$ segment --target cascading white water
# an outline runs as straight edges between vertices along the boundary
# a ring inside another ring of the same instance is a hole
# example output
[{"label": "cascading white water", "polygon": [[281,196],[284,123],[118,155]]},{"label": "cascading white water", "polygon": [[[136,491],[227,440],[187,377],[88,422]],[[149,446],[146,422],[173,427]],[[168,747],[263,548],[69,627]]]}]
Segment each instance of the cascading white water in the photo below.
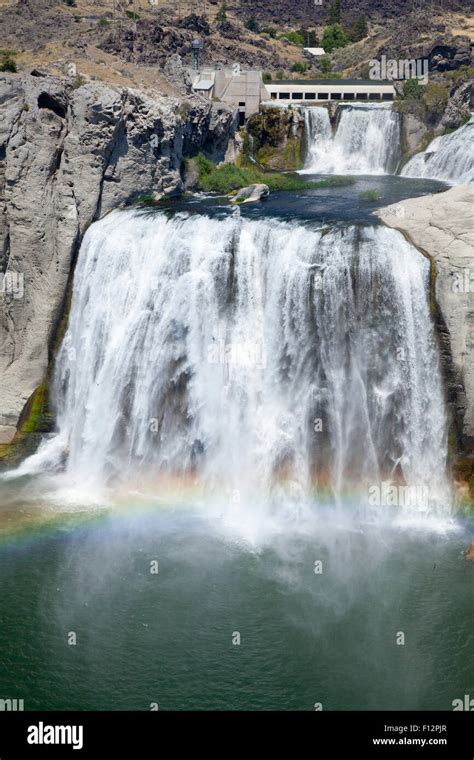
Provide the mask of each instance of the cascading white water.
[{"label": "cascading white water", "polygon": [[97,483],[149,473],[197,474],[208,485],[223,483],[251,497],[271,498],[283,481],[294,495],[308,495],[315,482],[330,489],[337,499],[345,486],[376,483],[385,477],[443,494],[446,450],[444,404],[437,353],[427,297],[429,263],[395,231],[380,227],[318,229],[266,219],[251,222],[235,216],[220,220],[201,215],[130,212],[115,212],[90,227],[83,241],[76,270],[70,323],[57,360],[54,389],[59,432],[19,469],[25,473],[63,465],[76,483]]},{"label": "cascading white water", "polygon": [[335,135],[333,136],[328,112],[326,108],[318,107],[311,107],[304,109],[308,150],[304,173],[339,174],[359,174],[376,175],[394,173],[400,156],[400,129],[399,114],[392,110],[391,105],[366,105],[342,106],[340,119]]},{"label": "cascading white water", "polygon": [[451,134],[438,137],[431,142],[426,150],[414,156],[403,168],[401,175],[407,177],[414,177],[438,179],[457,184],[462,184],[474,181],[474,115],[469,122]]}]

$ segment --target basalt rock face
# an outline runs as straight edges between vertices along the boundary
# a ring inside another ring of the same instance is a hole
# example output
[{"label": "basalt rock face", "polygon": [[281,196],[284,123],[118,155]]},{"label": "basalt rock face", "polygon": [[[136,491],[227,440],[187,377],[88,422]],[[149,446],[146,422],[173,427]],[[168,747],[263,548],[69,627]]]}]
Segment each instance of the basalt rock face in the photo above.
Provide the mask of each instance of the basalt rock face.
[{"label": "basalt rock face", "polygon": [[304,147],[305,123],[303,112],[296,107],[291,110],[279,108],[270,107],[261,110],[250,118],[247,124],[247,131],[250,137],[251,144],[249,146],[255,159],[266,168],[281,171],[294,171],[302,168]]},{"label": "basalt rock face", "polygon": [[435,294],[437,307],[436,320],[446,385],[448,405],[451,411],[452,431],[456,439],[458,452],[468,454],[474,452],[474,316],[473,303],[474,281],[474,216],[471,211],[474,200],[474,184],[452,188],[446,192],[404,201],[398,204],[381,209],[379,216],[388,225],[405,231],[416,246],[428,254],[434,261],[436,269]]},{"label": "basalt rock face", "polygon": [[444,113],[441,121],[442,127],[454,129],[457,128],[469,118],[471,109],[474,105],[473,98],[473,82],[469,81],[459,87],[454,89],[450,96]]},{"label": "basalt rock face", "polygon": [[183,157],[202,150],[213,158],[223,157],[236,125],[235,115],[223,105],[218,108],[197,96],[183,100],[92,82],[75,89],[65,80],[54,77],[3,75],[0,79],[0,379],[0,443],[10,442],[15,433],[20,415],[26,403],[41,382],[48,365],[52,339],[63,310],[68,281],[81,238],[89,224],[115,207],[144,194],[174,195],[183,189],[180,169]]}]

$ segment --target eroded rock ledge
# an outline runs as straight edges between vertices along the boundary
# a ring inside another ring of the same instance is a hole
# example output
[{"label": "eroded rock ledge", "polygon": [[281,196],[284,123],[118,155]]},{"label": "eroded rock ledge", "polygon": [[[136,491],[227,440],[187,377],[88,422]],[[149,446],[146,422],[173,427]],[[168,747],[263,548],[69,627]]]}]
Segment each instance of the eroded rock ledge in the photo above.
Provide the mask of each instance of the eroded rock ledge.
[{"label": "eroded rock ledge", "polygon": [[459,453],[472,453],[474,449],[474,184],[452,188],[446,192],[408,200],[382,209],[377,213],[383,222],[406,233],[416,246],[431,257],[435,264],[436,274],[435,282],[436,316],[449,404]]},{"label": "eroded rock ledge", "polygon": [[198,97],[177,98],[91,82],[75,88],[69,80],[50,76],[12,75],[0,75],[0,291],[0,444],[11,441],[26,403],[41,383],[48,365],[52,338],[61,315],[74,258],[83,235],[89,224],[112,209],[143,194],[168,195],[179,193],[183,188],[180,170],[183,157],[202,150],[214,159],[223,158],[229,138],[236,128],[236,115],[223,105],[216,106]]}]

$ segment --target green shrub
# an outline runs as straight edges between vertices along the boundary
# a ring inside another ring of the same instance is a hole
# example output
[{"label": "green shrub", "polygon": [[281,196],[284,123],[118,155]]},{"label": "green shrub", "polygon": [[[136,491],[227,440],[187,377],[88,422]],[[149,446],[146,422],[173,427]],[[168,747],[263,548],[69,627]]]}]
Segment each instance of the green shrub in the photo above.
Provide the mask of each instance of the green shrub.
[{"label": "green shrub", "polygon": [[252,17],[247,18],[245,22],[245,28],[250,31],[255,33],[259,33],[260,29],[257,21],[254,16],[250,16]]},{"label": "green shrub", "polygon": [[474,67],[470,66],[462,65],[457,69],[453,71],[449,72],[449,76],[454,84],[461,84],[466,81],[474,79]]},{"label": "green shrub", "polygon": [[136,198],[135,203],[142,205],[153,205],[157,202],[155,196],[151,194],[146,194],[148,195],[143,195]]},{"label": "green shrub", "polygon": [[304,39],[299,32],[288,31],[281,35],[279,39],[287,39],[291,43],[297,46],[302,47],[304,43]]},{"label": "green shrub", "polygon": [[137,21],[140,19],[139,15],[133,11],[127,10],[125,12],[126,16],[136,22]]},{"label": "green shrub", "polygon": [[277,32],[275,28],[271,27],[262,27],[264,28],[260,28],[260,33],[263,34],[267,34],[271,37],[269,38],[275,39],[277,35]]},{"label": "green shrub", "polygon": [[276,79],[279,80],[283,80],[284,76],[284,74],[283,70],[279,69],[276,73]]},{"label": "green shrub", "polygon": [[307,70],[307,64],[303,62],[295,62],[291,67],[291,71],[297,73],[305,73]]},{"label": "green shrub", "polygon": [[320,59],[319,65],[320,67],[322,72],[326,74],[330,72],[331,68],[331,61],[328,57],[324,57]]},{"label": "green shrub", "polygon": [[226,164],[217,166],[200,154],[195,160],[198,171],[198,189],[207,192],[214,192],[226,194],[251,184],[260,183],[267,184],[271,191],[285,191],[311,189],[330,187],[339,187],[353,184],[356,180],[352,177],[331,177],[325,180],[317,181],[307,181],[296,175],[285,174],[270,172],[264,172],[255,167],[238,167],[233,164]]},{"label": "green shrub", "polygon": [[79,74],[77,74],[73,81],[73,89],[77,89],[84,85],[87,81]]},{"label": "green shrub", "polygon": [[8,49],[0,49],[0,72],[9,72],[16,73],[17,69],[16,63],[13,57],[17,54],[13,51]]},{"label": "green shrub", "polygon": [[380,200],[381,196],[380,194],[377,190],[373,189],[369,189],[360,193],[359,196],[360,199],[365,201],[374,202]]},{"label": "green shrub", "polygon": [[403,84],[403,98],[413,100],[422,100],[424,93],[424,86],[421,85],[418,79],[414,78],[406,80]]},{"label": "green shrub", "polygon": [[262,78],[263,80],[263,82],[271,82],[272,80],[272,76],[270,72],[263,72]]},{"label": "green shrub", "polygon": [[345,47],[348,43],[347,37],[339,23],[335,23],[324,30],[322,42],[322,46],[326,52],[332,52],[332,50]]},{"label": "green shrub", "polygon": [[224,23],[227,19],[227,7],[226,0],[223,0],[223,1],[216,15],[216,21],[220,24]]},{"label": "green shrub", "polygon": [[188,117],[192,110],[192,108],[191,104],[187,101],[183,101],[180,105],[178,111],[178,113],[180,117],[183,121],[187,120]]},{"label": "green shrub", "polygon": [[426,85],[424,93],[423,100],[429,113],[433,115],[442,114],[446,107],[448,99],[448,92],[444,86],[433,82]]},{"label": "green shrub", "polygon": [[98,26],[101,28],[105,28],[109,26],[109,22],[107,18],[103,16],[99,19],[98,24]]}]

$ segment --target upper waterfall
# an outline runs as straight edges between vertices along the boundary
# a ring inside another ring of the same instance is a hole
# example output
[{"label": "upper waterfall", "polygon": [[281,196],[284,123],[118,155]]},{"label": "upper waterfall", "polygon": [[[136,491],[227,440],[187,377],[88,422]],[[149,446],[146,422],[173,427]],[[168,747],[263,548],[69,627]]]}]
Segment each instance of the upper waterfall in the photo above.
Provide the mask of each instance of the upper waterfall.
[{"label": "upper waterfall", "polygon": [[444,404],[438,360],[427,295],[430,264],[395,231],[379,227],[319,229],[271,220],[251,221],[231,216],[221,221],[204,215],[115,212],[90,227],[84,238],[76,269],[70,322],[57,361],[54,385],[58,424],[57,437],[45,443],[23,468],[57,466],[65,458],[67,471],[79,482],[99,482],[151,472],[178,475],[193,473],[212,487],[218,483],[268,497],[284,482],[296,493],[307,494],[316,483],[329,489],[337,497],[345,486],[378,482],[383,478],[433,490],[443,487],[446,451]]},{"label": "upper waterfall", "polygon": [[463,184],[474,181],[474,114],[468,123],[450,134],[437,137],[429,145],[426,150],[413,156],[403,168],[401,175],[407,177],[424,177],[448,181],[454,184]]},{"label": "upper waterfall", "polygon": [[400,116],[390,105],[364,105],[342,106],[340,118],[335,134],[333,134],[327,109],[322,107],[309,107],[304,109],[308,147],[306,163],[303,171],[307,173],[336,174],[386,174],[395,172],[400,156]]}]

